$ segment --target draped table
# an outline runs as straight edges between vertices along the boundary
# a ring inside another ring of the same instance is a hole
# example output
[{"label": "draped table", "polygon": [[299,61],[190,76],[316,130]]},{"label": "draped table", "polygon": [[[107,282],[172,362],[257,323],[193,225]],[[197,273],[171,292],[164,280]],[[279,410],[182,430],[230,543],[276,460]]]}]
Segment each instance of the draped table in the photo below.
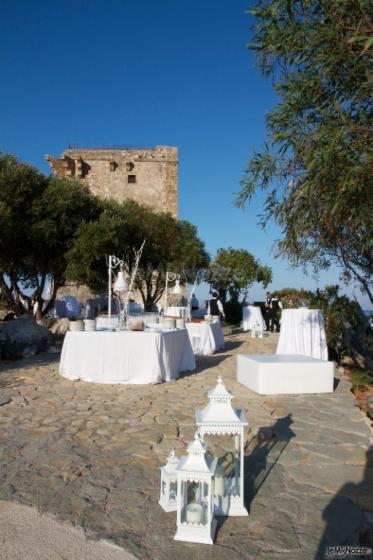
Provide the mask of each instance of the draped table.
[{"label": "draped table", "polygon": [[170,306],[172,307],[167,307],[165,314],[165,315],[174,317],[178,317],[183,318],[188,316],[188,307],[176,306]]},{"label": "draped table", "polygon": [[243,307],[243,315],[242,326],[244,331],[253,330],[258,324],[260,329],[264,331],[266,330],[266,325],[264,320],[262,314],[260,307],[252,306]]},{"label": "draped table", "polygon": [[282,311],[281,320],[281,329],[276,354],[290,354],[307,356],[323,360],[328,360],[328,354],[326,337],[324,323],[324,319],[322,311],[317,309],[300,308],[298,309],[286,309]]},{"label": "draped table", "polygon": [[193,350],[194,354],[199,355],[212,355],[217,350],[224,348],[224,337],[221,325],[219,321],[212,323],[186,323],[186,327]]},{"label": "draped table", "polygon": [[160,332],[132,331],[125,331],[111,332],[107,331],[81,332],[66,332],[62,350],[59,371],[62,376],[72,380],[79,379],[98,383],[121,384],[138,384],[157,383],[174,379],[183,371],[191,371],[195,369],[195,359],[187,332],[183,329]]}]

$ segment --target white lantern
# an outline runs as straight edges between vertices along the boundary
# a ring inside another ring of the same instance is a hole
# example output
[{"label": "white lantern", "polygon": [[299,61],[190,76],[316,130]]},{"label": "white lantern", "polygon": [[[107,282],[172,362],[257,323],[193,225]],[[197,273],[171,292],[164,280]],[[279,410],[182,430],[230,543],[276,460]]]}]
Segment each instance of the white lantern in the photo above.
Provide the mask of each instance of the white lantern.
[{"label": "white lantern", "polygon": [[128,290],[128,285],[126,281],[124,275],[124,271],[120,270],[116,279],[113,287],[114,291],[120,293],[127,292]]},{"label": "white lantern", "polygon": [[258,321],[257,320],[254,324],[251,334],[252,338],[263,338],[263,329],[261,325],[260,325]]},{"label": "white lantern", "polygon": [[212,457],[206,454],[207,447],[197,432],[194,441],[187,447],[188,455],[180,459],[177,469],[177,530],[174,539],[184,541],[208,544],[213,544],[216,528],[216,519],[214,519],[213,486],[213,476],[215,472],[216,460]]},{"label": "white lantern", "polygon": [[216,387],[208,393],[209,403],[204,409],[196,411],[196,420],[198,431],[201,435],[220,436],[231,436],[234,445],[231,456],[232,460],[230,464],[224,466],[221,458],[217,463],[215,482],[214,511],[216,516],[247,516],[248,513],[244,505],[244,428],[248,425],[244,411],[237,409],[233,409],[231,402],[233,396],[225,387],[223,380],[220,375]]},{"label": "white lantern", "polygon": [[179,460],[176,456],[173,449],[168,456],[166,465],[160,468],[161,472],[161,486],[159,503],[166,512],[176,511],[177,507],[177,472],[176,470]]},{"label": "white lantern", "polygon": [[175,285],[173,289],[172,290],[172,294],[177,295],[182,295],[182,288],[181,288],[179,279],[176,279]]}]

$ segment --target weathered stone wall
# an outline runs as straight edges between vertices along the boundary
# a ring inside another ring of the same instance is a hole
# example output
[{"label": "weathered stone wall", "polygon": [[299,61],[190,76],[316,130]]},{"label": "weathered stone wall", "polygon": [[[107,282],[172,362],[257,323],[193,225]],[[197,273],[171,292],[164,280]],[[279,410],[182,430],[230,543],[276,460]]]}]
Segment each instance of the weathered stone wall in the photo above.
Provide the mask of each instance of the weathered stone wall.
[{"label": "weathered stone wall", "polygon": [[[127,148],[109,149],[68,149],[58,158],[47,155],[46,158],[54,173],[81,180],[97,196],[103,198],[111,198],[121,203],[127,199],[132,199],[139,203],[148,205],[157,212],[169,211],[176,219],[178,215],[178,151],[177,147],[157,146],[149,149],[131,149]],[[68,284],[58,291],[58,298],[67,295],[75,296],[81,304],[89,298],[95,296],[84,285]],[[142,302],[140,294],[136,293],[134,297],[138,302]],[[131,182],[131,177],[135,176],[135,182]]]},{"label": "weathered stone wall", "polygon": [[60,158],[45,156],[55,173],[77,178],[87,185],[95,195],[104,198],[111,198],[121,202],[129,198],[142,204],[146,204],[158,212],[169,211],[176,219],[178,215],[178,152],[177,147],[157,146],[150,149],[70,149],[65,151]]}]

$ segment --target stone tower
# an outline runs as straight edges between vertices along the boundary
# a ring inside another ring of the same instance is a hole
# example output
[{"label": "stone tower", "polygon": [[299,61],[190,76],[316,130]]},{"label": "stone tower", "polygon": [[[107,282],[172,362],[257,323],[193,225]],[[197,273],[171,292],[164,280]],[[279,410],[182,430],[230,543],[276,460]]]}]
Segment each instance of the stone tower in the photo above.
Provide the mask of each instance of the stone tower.
[{"label": "stone tower", "polygon": [[47,155],[46,159],[54,173],[76,178],[86,184],[95,195],[104,198],[111,198],[119,202],[129,198],[139,203],[148,205],[157,212],[168,211],[176,218],[178,217],[178,152],[177,147],[159,146],[147,149],[117,148],[110,149],[98,148],[76,148],[67,150],[58,158]]}]

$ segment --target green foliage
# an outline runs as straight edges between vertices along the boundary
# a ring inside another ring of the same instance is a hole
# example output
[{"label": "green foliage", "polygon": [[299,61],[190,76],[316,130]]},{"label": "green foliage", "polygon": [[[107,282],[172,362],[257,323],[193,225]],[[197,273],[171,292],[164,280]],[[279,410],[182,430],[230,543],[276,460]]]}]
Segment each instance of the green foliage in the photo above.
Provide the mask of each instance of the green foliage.
[{"label": "green foliage", "polygon": [[[20,314],[33,311],[36,302],[38,306],[38,316],[48,311],[53,304],[57,289],[65,282],[66,254],[73,243],[76,229],[81,222],[94,219],[98,214],[98,205],[95,198],[81,184],[62,178],[48,178],[40,173],[33,167],[17,160],[14,156],[0,153],[0,286],[7,303],[15,313]],[[43,292],[47,282],[51,282],[53,287],[49,306],[43,310]]]},{"label": "green foliage", "polygon": [[85,283],[95,292],[105,291],[107,286],[107,268],[106,257],[111,253],[124,260],[126,272],[131,273],[134,262],[134,249],[139,248],[145,238],[145,243],[136,280],[135,287],[140,290],[146,309],[150,309],[161,297],[165,288],[165,271],[169,270],[176,273],[183,273],[186,280],[194,277],[196,270],[206,267],[209,261],[203,242],[198,238],[196,227],[185,221],[177,221],[169,213],[158,213],[131,200],[127,200],[121,204],[114,201],[103,202],[103,210],[97,221],[80,225],[76,240],[68,255],[69,261],[67,273],[69,279]]},{"label": "green foliage", "polygon": [[325,268],[334,262],[342,268],[344,281],[357,280],[372,302],[373,254],[373,197],[373,173],[372,111],[371,95],[373,80],[372,38],[373,28],[373,8],[371,0],[260,0],[252,11],[256,19],[254,40],[250,47],[255,53],[263,74],[271,79],[280,100],[267,118],[268,141],[263,149],[251,156],[236,204],[241,205],[251,198],[256,188],[267,190],[263,223],[272,217],[282,229],[284,237],[278,244],[278,253],[287,256],[294,265],[311,263],[316,268]]},{"label": "green foliage", "polygon": [[373,378],[365,371],[363,371],[359,369],[352,369],[348,371],[348,372],[352,385],[353,388],[358,388],[356,389],[364,390],[373,382]]},{"label": "green foliage", "polygon": [[262,265],[249,252],[243,249],[235,249],[231,248],[225,249],[220,248],[210,265],[206,275],[206,279],[214,289],[218,291],[221,299],[225,301],[228,294],[232,301],[238,302],[240,294],[243,294],[245,299],[247,295],[249,287],[255,282],[261,282],[265,288],[271,282],[272,278],[272,272],[270,268]]},{"label": "green foliage", "polygon": [[225,318],[228,323],[236,324],[241,322],[242,320],[243,313],[242,312],[242,304],[237,301],[227,301],[229,302],[225,302],[223,306],[224,306]]}]

